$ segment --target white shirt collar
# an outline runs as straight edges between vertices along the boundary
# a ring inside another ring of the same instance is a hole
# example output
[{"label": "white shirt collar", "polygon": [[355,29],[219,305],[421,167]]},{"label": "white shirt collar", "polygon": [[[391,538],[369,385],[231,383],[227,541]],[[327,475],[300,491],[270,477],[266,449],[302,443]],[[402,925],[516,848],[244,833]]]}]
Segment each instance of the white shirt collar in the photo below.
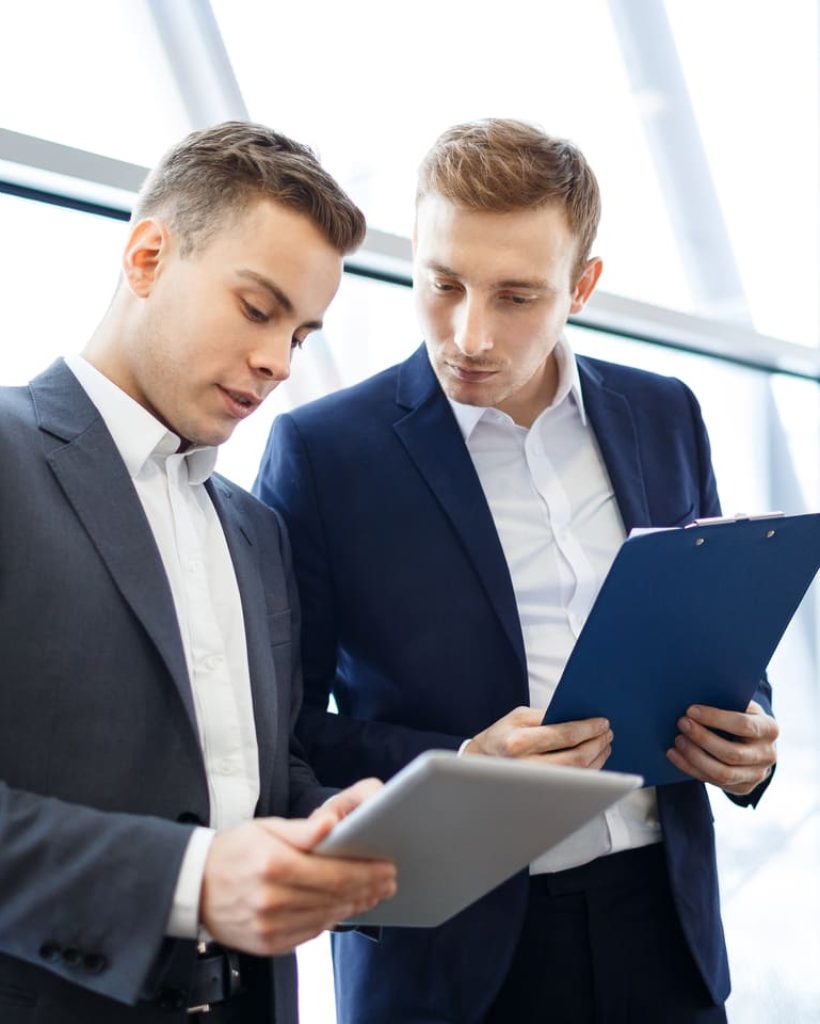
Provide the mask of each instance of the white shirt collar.
[{"label": "white shirt collar", "polygon": [[[574,400],[583,424],[587,422],[576,359],[567,339],[562,335],[559,339],[554,350],[556,357],[558,372],[558,383],[555,396],[550,404],[542,413],[558,406],[570,396]],[[477,424],[489,412],[489,407],[485,407],[462,404],[447,398],[450,404],[464,439],[468,441]]]},{"label": "white shirt collar", "polygon": [[[155,457],[162,458],[177,453],[181,439],[170,431],[143,407],[80,355],[74,354],[65,357],[65,362],[99,412],[108,429],[132,479],[138,477],[148,460]],[[214,470],[218,449],[213,446],[191,447],[183,454],[188,466],[188,481],[191,485],[204,483]]]}]

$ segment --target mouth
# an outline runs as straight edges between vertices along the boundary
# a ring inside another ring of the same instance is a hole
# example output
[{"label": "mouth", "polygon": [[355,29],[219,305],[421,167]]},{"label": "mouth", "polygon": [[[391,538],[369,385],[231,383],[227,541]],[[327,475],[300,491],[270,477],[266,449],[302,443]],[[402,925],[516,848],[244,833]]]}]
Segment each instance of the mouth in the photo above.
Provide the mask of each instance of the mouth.
[{"label": "mouth", "polygon": [[253,393],[225,388],[221,385],[217,385],[221,393],[231,415],[238,419],[243,419],[252,413],[261,402],[263,400]]},{"label": "mouth", "polygon": [[470,383],[478,383],[486,380],[492,377],[498,372],[497,370],[477,369],[462,366],[458,364],[450,363],[448,365],[451,371],[456,378],[462,381]]}]

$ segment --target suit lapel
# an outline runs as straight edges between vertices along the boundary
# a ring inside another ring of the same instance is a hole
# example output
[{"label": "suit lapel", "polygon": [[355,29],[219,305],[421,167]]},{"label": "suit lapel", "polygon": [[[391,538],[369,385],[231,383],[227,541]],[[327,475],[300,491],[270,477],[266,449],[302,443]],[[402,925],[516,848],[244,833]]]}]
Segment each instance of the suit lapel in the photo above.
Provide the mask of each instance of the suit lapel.
[{"label": "suit lapel", "polygon": [[268,624],[268,608],[259,566],[260,555],[254,544],[255,537],[252,525],[237,507],[229,487],[219,477],[212,477],[205,485],[219,517],[234,566],[242,607],[259,756],[260,780],[260,808],[269,807],[274,759],[274,739],[277,729],[277,720],[275,667],[271,651]]},{"label": "suit lapel", "polygon": [[190,685],[172,594],[156,543],[131,479],[102,418],[70,370],[60,361],[32,382],[31,391],[40,427],[53,441],[46,440],[46,458],[65,495],[86,530],[117,587],[160,654],[172,678],[196,735],[196,722]]},{"label": "suit lapel", "polygon": [[394,424],[394,429],[448,518],[466,552],[520,664],[525,679],[526,663],[523,642],[510,574],[486,499],[455,418],[430,366],[425,350],[422,346],[402,367],[398,388],[398,405],[411,410]]},{"label": "suit lapel", "polygon": [[578,357],[578,363],[585,408],[610,478],[626,531],[636,527],[650,525],[649,510],[635,424],[628,400],[624,395],[604,386],[599,374],[583,357]]}]

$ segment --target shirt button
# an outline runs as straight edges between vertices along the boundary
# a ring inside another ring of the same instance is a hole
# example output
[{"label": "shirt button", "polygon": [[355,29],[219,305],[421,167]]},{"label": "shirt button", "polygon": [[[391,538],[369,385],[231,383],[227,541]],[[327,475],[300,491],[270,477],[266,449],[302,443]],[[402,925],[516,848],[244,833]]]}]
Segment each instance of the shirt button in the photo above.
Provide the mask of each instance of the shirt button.
[{"label": "shirt button", "polygon": [[205,671],[212,672],[222,664],[223,659],[220,655],[212,654],[203,658],[201,662],[201,666]]},{"label": "shirt button", "polygon": [[235,774],[237,767],[234,762],[234,761],[229,758],[221,758],[217,765],[217,768],[220,774],[227,775]]}]

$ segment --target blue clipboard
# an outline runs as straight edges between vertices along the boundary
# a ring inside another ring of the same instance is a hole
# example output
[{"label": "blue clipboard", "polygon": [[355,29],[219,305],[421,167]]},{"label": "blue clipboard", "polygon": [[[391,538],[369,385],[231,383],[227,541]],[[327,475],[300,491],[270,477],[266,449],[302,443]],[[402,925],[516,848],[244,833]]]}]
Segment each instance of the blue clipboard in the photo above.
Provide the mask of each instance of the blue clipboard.
[{"label": "blue clipboard", "polygon": [[633,536],[625,541],[613,563],[572,652],[544,718],[546,724],[603,716],[610,720],[615,739],[605,769],[642,775],[647,786],[688,780],[664,755],[678,733],[677,720],[693,702],[741,712],[746,708],[782,636],[820,566],[820,513],[787,517],[737,518]]}]

